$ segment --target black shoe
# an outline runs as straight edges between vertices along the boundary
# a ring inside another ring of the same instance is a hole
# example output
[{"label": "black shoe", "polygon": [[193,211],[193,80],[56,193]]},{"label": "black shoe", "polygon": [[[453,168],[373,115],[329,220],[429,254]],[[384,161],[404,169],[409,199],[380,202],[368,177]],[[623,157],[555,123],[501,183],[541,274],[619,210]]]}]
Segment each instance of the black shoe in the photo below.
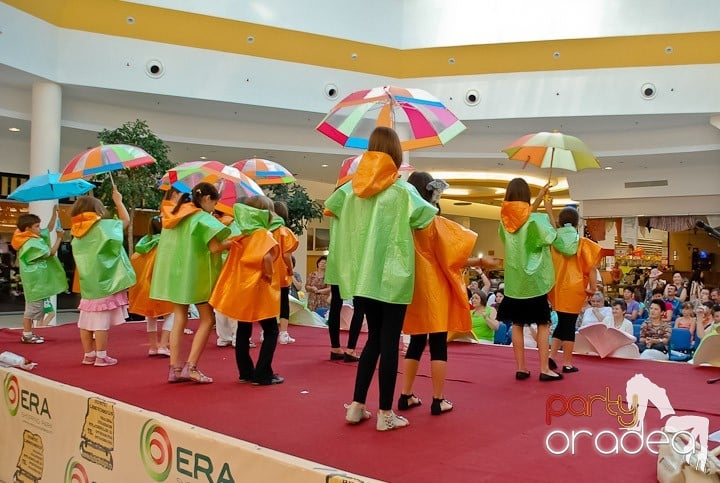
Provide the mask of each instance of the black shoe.
[{"label": "black shoe", "polygon": [[562,371],[564,373],[572,373],[580,371],[578,370],[580,369],[574,366],[563,366]]},{"label": "black shoe", "polygon": [[539,380],[547,382],[548,381],[554,381],[563,379],[563,378],[562,374],[557,374],[556,376],[552,376],[544,373],[539,374]]},{"label": "black shoe", "polygon": [[549,367],[552,370],[558,369],[556,368],[558,367],[555,361],[551,358],[550,357],[548,361]]},{"label": "black shoe", "polygon": [[398,402],[398,410],[407,410],[411,408],[417,406],[421,406],[422,402],[418,397],[413,394],[407,395],[401,393]]},{"label": "black shoe", "polygon": [[344,353],[340,353],[330,352],[330,360],[344,360],[346,354]]},{"label": "black shoe", "polygon": [[454,405],[449,401],[443,398],[433,398],[433,401],[431,405],[431,415],[439,415],[452,410]]},{"label": "black shoe", "polygon": [[259,386],[263,386],[281,384],[284,382],[284,378],[277,374],[273,374],[272,378],[270,379],[257,380],[252,382],[252,385]]},{"label": "black shoe", "polygon": [[344,362],[358,362],[360,358],[357,356],[347,353],[345,353],[343,357]]},{"label": "black shoe", "polygon": [[529,371],[525,372],[521,371],[517,371],[515,376],[516,380],[524,380],[529,378],[530,377],[530,373]]}]

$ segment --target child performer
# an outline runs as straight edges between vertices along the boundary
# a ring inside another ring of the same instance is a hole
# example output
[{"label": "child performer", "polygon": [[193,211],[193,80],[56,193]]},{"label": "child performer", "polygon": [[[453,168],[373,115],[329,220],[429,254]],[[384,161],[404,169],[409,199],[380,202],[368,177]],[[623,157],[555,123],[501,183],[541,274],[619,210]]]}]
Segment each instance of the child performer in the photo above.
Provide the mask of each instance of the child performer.
[{"label": "child performer", "polygon": [[[252,382],[253,385],[269,385],[280,384],[285,380],[273,371],[272,362],[278,338],[278,327],[277,318],[280,307],[280,297],[279,278],[273,275],[273,264],[279,253],[278,244],[268,229],[271,225],[273,203],[268,197],[256,196],[234,205],[235,219],[241,231],[241,236],[232,239],[230,243],[230,252],[211,297],[210,302],[219,312],[238,320],[235,351],[240,383]],[[264,337],[255,366],[249,354],[249,344],[253,322],[258,322],[264,331]]]},{"label": "child performer", "polygon": [[[549,363],[549,368],[554,370],[558,367],[554,360],[561,345],[563,350],[563,373],[578,372],[578,368],[572,365],[572,355],[575,338],[575,328],[579,313],[587,297],[595,293],[597,280],[596,271],[601,255],[601,246],[585,237],[580,237],[577,231],[580,216],[574,207],[564,207],[559,214],[558,219],[557,237],[552,244],[551,251],[555,274],[555,285],[549,293],[548,298],[558,317],[558,323],[553,333]],[[551,210],[549,216],[554,225],[554,218]]]},{"label": "child performer", "polygon": [[136,277],[123,245],[124,231],[130,223],[129,215],[122,201],[122,196],[114,185],[112,198],[117,210],[118,219],[102,219],[106,214],[105,208],[99,200],[91,196],[80,196],[72,207],[72,250],[79,278],[81,297],[78,325],[84,352],[83,364],[101,367],[115,365],[119,361],[107,355],[108,331],[111,325],[123,324],[127,316],[128,299],[126,290],[136,283]]},{"label": "child performer", "polygon": [[326,201],[326,207],[335,217],[332,224],[326,276],[327,283],[339,285],[342,299],[354,298],[355,305],[365,313],[368,327],[368,338],[359,361],[352,404],[347,405],[346,422],[356,424],[372,416],[365,408],[367,393],[379,361],[379,410],[376,429],[382,431],[405,427],[410,423],[392,411],[397,374],[399,341],[406,309],[412,298],[415,274],[415,253],[412,237],[413,230],[427,227],[432,221],[437,210],[419,196],[416,190],[397,174],[402,161],[402,147],[395,131],[386,127],[376,127],[370,136],[368,150],[363,156],[351,181],[338,188]]},{"label": "child performer", "polygon": [[285,202],[281,201],[274,201],[274,213],[278,216],[273,216],[269,229],[278,245],[280,254],[274,263],[273,277],[279,277],[280,295],[280,299],[279,344],[285,344],[294,343],[295,339],[291,337],[288,332],[289,316],[289,288],[293,280],[293,272],[292,253],[298,248],[299,242],[291,230],[285,226],[288,220],[289,215],[288,208]]},{"label": "child performer", "polygon": [[[551,371],[548,366],[548,357],[550,310],[547,295],[555,283],[555,278],[550,247],[556,236],[556,232],[546,214],[533,213],[549,188],[549,184],[543,187],[532,206],[530,202],[530,188],[523,178],[514,178],[508,185],[501,209],[501,221],[498,232],[506,250],[504,298],[498,310],[497,319],[513,321],[512,340],[517,367],[516,380],[523,380],[529,378],[530,374],[526,367],[524,346],[523,327],[536,323],[538,328],[538,351],[540,359],[540,381],[552,381],[561,379],[562,375]],[[545,200],[546,211],[551,210],[549,199]]]},{"label": "child performer", "polygon": [[[170,351],[168,347],[170,334],[173,326],[174,316],[174,307],[172,303],[165,301],[154,300],[149,297],[150,285],[153,275],[153,271],[162,225],[160,216],[153,216],[149,224],[148,234],[141,238],[135,247],[135,252],[131,258],[131,262],[137,277],[137,282],[129,291],[128,295],[130,312],[145,316],[149,344],[148,355],[170,357]],[[158,343],[157,324],[160,316],[164,316],[161,338]]]},{"label": "child performer", "polygon": [[[216,345],[219,347],[235,346],[235,339],[237,328],[237,321],[228,317],[214,309],[215,325],[215,329],[217,337]],[[232,214],[225,212],[224,206],[222,210],[216,208],[215,217],[230,229],[228,240],[240,235],[240,230],[235,222]],[[228,254],[228,250],[222,253],[223,264],[225,264]],[[251,348],[255,345],[251,343]]]},{"label": "child performer", "polygon": [[[453,404],[444,397],[444,386],[447,362],[447,331],[467,332],[472,328],[465,287],[461,271],[465,266],[482,265],[489,266],[492,261],[469,257],[477,239],[477,234],[441,216],[435,216],[428,227],[413,232],[415,251],[415,282],[412,303],[408,306],[403,327],[403,333],[410,335],[410,341],[405,357],[404,365],[403,388],[398,403],[398,410],[405,410],[421,404],[421,400],[413,394],[412,389],[422,353],[429,339],[433,393],[431,414],[436,416],[453,409]],[[416,171],[409,176],[408,181],[425,201],[437,207],[442,191],[449,186],[443,180],[434,180],[430,174]]]},{"label": "child performer", "polygon": [[[168,382],[172,383],[190,380],[199,383],[211,383],[213,379],[200,372],[197,365],[206,345],[214,320],[212,309],[208,301],[222,266],[221,253],[228,247],[223,241],[231,231],[211,215],[220,196],[217,190],[211,183],[201,182],[192,188],[191,195],[184,193],[175,204],[168,200],[162,201],[161,210],[163,228],[158,246],[150,292],[150,297],[157,300],[171,301],[174,305],[175,322],[170,335],[170,366]],[[187,323],[189,304],[197,305],[200,320],[198,328],[193,338],[191,349],[184,366],[180,365],[182,339]]]},{"label": "child performer", "polygon": [[47,229],[41,230],[39,216],[32,214],[23,214],[18,218],[17,229],[13,234],[11,245],[17,252],[20,275],[24,289],[25,307],[23,322],[23,334],[21,338],[21,343],[38,344],[45,342],[43,338],[33,333],[33,320],[37,320],[42,326],[52,318],[45,318],[44,307],[44,300],[68,289],[67,279],[63,267],[56,255],[58,249],[62,241],[62,228],[56,229],[57,239],[50,249],[49,229],[56,227],[57,211],[56,207]]}]

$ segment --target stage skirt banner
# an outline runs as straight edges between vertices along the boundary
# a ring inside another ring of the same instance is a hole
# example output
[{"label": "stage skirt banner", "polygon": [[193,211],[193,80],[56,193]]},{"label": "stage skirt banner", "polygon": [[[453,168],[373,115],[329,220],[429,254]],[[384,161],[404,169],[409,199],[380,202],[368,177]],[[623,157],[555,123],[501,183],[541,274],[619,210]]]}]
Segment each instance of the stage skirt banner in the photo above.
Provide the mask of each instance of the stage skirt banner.
[{"label": "stage skirt banner", "polygon": [[0,367],[0,378],[3,382],[3,401],[0,405],[0,481],[85,483],[96,482],[237,482],[241,481],[354,482],[379,481],[345,472],[181,422],[166,416],[40,377],[19,369]]}]

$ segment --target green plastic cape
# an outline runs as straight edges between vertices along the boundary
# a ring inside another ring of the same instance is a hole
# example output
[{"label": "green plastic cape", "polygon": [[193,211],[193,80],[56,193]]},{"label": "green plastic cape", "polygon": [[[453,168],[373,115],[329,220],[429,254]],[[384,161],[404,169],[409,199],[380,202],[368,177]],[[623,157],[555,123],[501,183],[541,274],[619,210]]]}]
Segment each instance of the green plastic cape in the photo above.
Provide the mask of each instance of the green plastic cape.
[{"label": "green plastic cape", "polygon": [[41,300],[55,295],[68,289],[68,285],[66,275],[62,265],[57,256],[50,257],[50,241],[48,229],[41,229],[41,238],[31,238],[24,243],[18,253],[20,275],[23,285],[25,300],[29,302]]},{"label": "green plastic cape", "polygon": [[202,210],[191,214],[180,221],[172,228],[163,228],[158,246],[150,292],[150,298],[158,300],[165,300],[178,304],[195,304],[208,302],[223,263],[221,254],[212,254],[207,245],[214,237],[221,241],[228,237],[231,230],[211,215]]},{"label": "green plastic cape", "polygon": [[160,234],[156,234],[152,235],[148,234],[141,238],[138,242],[135,247],[135,252],[141,254],[146,254],[153,250],[158,244],[160,238]]},{"label": "green plastic cape", "polygon": [[103,219],[98,221],[81,237],[75,237],[72,241],[73,255],[79,275],[81,295],[83,299],[101,299],[126,289],[135,284],[136,280],[135,274],[123,245],[123,221],[115,219]]}]

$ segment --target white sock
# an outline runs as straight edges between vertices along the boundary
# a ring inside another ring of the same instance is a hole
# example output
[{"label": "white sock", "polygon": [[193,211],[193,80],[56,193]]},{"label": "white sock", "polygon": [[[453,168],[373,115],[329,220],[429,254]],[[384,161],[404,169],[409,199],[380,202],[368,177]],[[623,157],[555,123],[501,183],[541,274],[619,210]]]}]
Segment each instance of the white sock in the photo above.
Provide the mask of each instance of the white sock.
[{"label": "white sock", "polygon": [[32,331],[27,332],[23,331],[23,336],[27,338],[28,338],[32,337],[33,333]]},{"label": "white sock", "polygon": [[105,358],[107,355],[106,351],[97,351],[97,357],[100,358]]},{"label": "white sock", "polygon": [[94,351],[90,351],[92,352],[85,353],[85,356],[91,358],[91,357],[95,357],[96,356],[96,352]]}]

